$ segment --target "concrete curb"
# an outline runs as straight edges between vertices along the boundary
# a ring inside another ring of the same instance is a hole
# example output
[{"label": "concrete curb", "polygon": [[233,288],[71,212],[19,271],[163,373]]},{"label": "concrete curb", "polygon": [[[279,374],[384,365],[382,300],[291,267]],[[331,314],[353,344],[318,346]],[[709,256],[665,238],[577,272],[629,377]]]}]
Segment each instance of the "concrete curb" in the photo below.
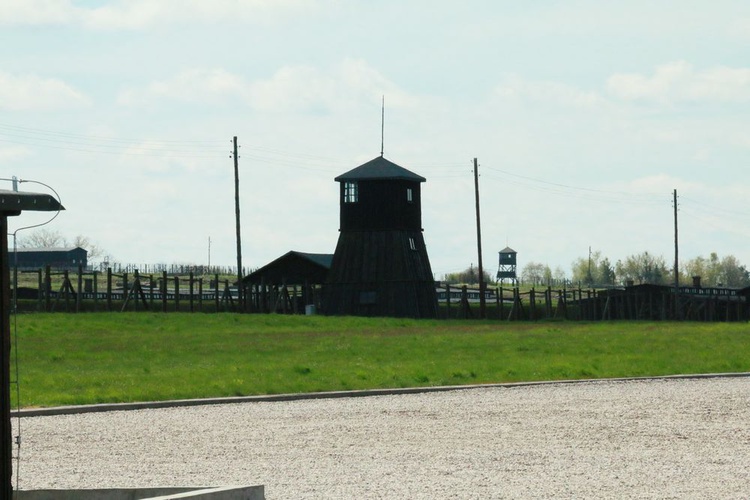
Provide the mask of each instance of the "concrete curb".
[{"label": "concrete curb", "polygon": [[201,499],[210,500],[263,500],[265,496],[264,485],[252,486],[202,487],[171,487],[92,489],[66,490],[59,489],[27,490],[14,491],[12,500],[151,500]]},{"label": "concrete curb", "polygon": [[464,385],[377,389],[342,391],[331,391],[311,393],[291,393],[287,394],[226,397],[127,403],[116,403],[21,409],[12,412],[12,417],[28,417],[66,415],[101,412],[183,407],[226,404],[292,401],[395,395],[441,392],[476,389],[497,388],[512,388],[533,386],[606,382],[628,382],[639,381],[750,377],[750,372],[738,372],[734,373],[717,373],[615,378],[541,381]]}]

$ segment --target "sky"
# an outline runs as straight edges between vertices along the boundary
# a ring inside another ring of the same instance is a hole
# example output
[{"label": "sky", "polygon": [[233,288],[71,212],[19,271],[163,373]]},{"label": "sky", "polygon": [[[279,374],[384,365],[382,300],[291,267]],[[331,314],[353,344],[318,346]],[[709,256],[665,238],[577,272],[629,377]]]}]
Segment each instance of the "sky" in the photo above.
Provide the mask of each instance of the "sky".
[{"label": "sky", "polygon": [[[517,252],[519,270],[533,261],[570,275],[572,262],[596,250],[613,262],[646,251],[673,263],[675,244],[673,194],[676,189],[680,262],[715,252],[750,266],[750,6],[746,0],[542,0],[527,2],[504,0],[211,0],[1,0],[0,5],[0,179],[22,178],[21,191],[57,192],[66,210],[44,227],[68,238],[85,235],[115,261],[127,264],[204,264],[237,265],[232,137],[238,136],[242,266],[255,269],[291,250],[333,254],[338,237],[338,185],[333,178],[379,155],[382,141],[386,158],[428,179],[422,186],[423,231],[435,279],[478,263],[473,160],[478,160],[483,265],[494,276],[500,251],[508,245]],[[26,213],[10,221],[20,239],[34,230],[20,228],[46,222],[50,214]]]}]

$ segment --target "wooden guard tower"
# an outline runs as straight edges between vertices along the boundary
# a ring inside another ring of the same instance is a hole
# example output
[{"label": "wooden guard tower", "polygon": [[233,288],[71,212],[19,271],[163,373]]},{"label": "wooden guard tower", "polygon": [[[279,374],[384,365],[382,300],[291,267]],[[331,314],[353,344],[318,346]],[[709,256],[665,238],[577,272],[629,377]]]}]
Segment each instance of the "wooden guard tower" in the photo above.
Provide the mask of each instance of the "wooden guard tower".
[{"label": "wooden guard tower", "polygon": [[507,247],[499,252],[499,266],[496,278],[502,282],[505,279],[511,279],[514,283],[517,279],[517,275],[516,271],[517,263],[517,252],[509,247]]},{"label": "wooden guard tower", "polygon": [[437,317],[437,300],[434,281],[421,228],[421,199],[420,186],[426,179],[380,156],[334,179],[340,183],[340,234],[326,283],[323,290],[323,313],[333,315],[385,316],[424,318]]}]

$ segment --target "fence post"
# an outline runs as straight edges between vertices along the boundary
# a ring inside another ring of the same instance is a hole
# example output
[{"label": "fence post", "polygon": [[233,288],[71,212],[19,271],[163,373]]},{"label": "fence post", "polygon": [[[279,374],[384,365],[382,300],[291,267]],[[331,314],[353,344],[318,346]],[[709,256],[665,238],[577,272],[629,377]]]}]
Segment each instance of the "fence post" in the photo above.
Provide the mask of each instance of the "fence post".
[{"label": "fence post", "polygon": [[214,276],[214,296],[216,312],[219,313],[220,311],[220,306],[219,283],[219,275],[217,272]]},{"label": "fence post", "polygon": [[445,284],[446,302],[446,319],[450,319],[450,298],[451,300],[450,293],[450,284],[446,282]]},{"label": "fence post", "polygon": [[112,268],[108,266],[107,271],[106,296],[107,311],[110,312],[112,309]]},{"label": "fence post", "polygon": [[532,321],[536,320],[536,312],[535,293],[535,289],[536,288],[532,287],[529,294],[530,305],[529,310],[529,319]]},{"label": "fence post", "polygon": [[45,299],[46,303],[45,308],[46,312],[51,312],[51,268],[49,265],[45,267]]},{"label": "fence post", "polygon": [[134,271],[134,282],[132,287],[132,291],[134,299],[134,311],[137,312],[138,310],[138,301],[140,297],[138,297],[138,291],[140,280],[140,276],[139,272],[136,268]]},{"label": "fence post", "polygon": [[260,313],[264,313],[268,312],[267,310],[268,296],[264,278],[261,278],[259,294],[260,295],[259,304],[260,305],[259,310]]},{"label": "fence post", "polygon": [[43,273],[41,267],[37,272],[38,281],[38,285],[37,290],[38,290],[37,297],[38,302],[37,305],[37,311],[41,312],[43,309]]},{"label": "fence post", "polygon": [[167,272],[165,269],[162,273],[161,299],[162,303],[162,312],[167,312],[167,303],[168,285],[168,281]]},{"label": "fence post", "polygon": [[180,302],[179,280],[179,276],[175,274],[174,280],[175,288],[174,286],[175,304],[175,312],[179,312]]},{"label": "fence post", "polygon": [[69,302],[70,296],[70,291],[71,287],[69,277],[69,271],[66,269],[64,273],[63,287],[65,300],[66,312],[70,312],[70,306]]},{"label": "fence post", "polygon": [[77,289],[75,299],[76,297],[76,312],[80,312],[82,296],[83,288],[83,268],[79,263],[77,273]]},{"label": "fence post", "polygon": [[518,320],[520,317],[520,290],[518,286],[513,288],[513,304],[509,315],[509,319]]},{"label": "fence post", "polygon": [[463,285],[461,289],[461,297],[462,311],[463,319],[468,319],[470,314],[470,310],[468,300],[468,296],[467,285]]},{"label": "fence post", "polygon": [[233,311],[234,309],[234,302],[229,284],[229,280],[225,278],[224,283],[224,292],[227,298],[227,306],[229,311]]},{"label": "fence post", "polygon": [[198,308],[201,313],[203,310],[203,277],[202,277],[198,279]]},{"label": "fence post", "polygon": [[194,312],[194,274],[192,270],[189,273],[189,312]]},{"label": "fence post", "polygon": [[93,302],[93,306],[94,312],[98,312],[98,271],[94,270],[92,277],[93,295],[94,299]]}]

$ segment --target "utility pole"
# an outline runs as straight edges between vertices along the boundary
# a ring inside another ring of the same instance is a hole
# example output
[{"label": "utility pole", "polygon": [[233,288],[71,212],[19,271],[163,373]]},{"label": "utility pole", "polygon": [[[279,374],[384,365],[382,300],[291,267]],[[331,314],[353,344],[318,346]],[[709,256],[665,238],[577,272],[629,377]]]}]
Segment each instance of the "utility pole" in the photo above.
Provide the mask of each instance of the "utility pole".
[{"label": "utility pole", "polygon": [[235,204],[236,226],[237,279],[238,307],[241,311],[243,309],[242,292],[242,274],[241,239],[240,209],[239,192],[238,144],[237,136],[233,136],[233,143],[234,174],[235,188]]},{"label": "utility pole", "polygon": [[682,313],[680,304],[679,289],[678,241],[678,215],[677,192],[675,188],[673,192],[674,228],[674,244],[675,248],[674,255],[674,283],[675,309],[676,319],[681,320],[682,318]]},{"label": "utility pole", "polygon": [[486,307],[485,292],[486,284],[484,280],[482,257],[481,230],[479,193],[478,170],[478,162],[476,157],[473,161],[474,167],[475,195],[476,214],[477,236],[478,258],[479,286],[480,298],[480,319],[486,319]]}]

